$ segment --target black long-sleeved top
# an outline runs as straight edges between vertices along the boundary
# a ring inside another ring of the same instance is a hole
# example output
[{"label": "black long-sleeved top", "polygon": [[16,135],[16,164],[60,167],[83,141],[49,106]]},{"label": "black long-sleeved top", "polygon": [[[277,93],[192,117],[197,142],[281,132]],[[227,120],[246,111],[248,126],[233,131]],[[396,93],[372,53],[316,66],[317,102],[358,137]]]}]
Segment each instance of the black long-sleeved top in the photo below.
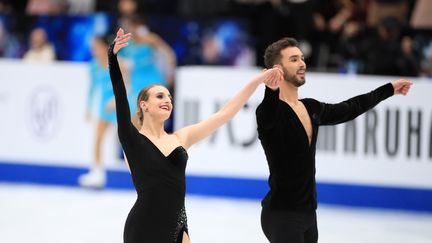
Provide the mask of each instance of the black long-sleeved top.
[{"label": "black long-sleeved top", "polygon": [[285,102],[279,99],[279,90],[274,91],[266,87],[264,99],[256,111],[259,138],[265,153],[269,168],[270,174],[268,181],[270,190],[262,201],[263,207],[278,210],[307,211],[314,211],[317,207],[315,172],[315,157],[318,129],[320,125],[333,125],[345,122],[353,119],[372,108],[380,102],[394,94],[394,89],[391,82],[368,93],[357,96],[337,104],[326,104],[313,99],[300,99],[306,108],[312,124],[313,133],[310,146],[306,132],[300,120],[293,109]]},{"label": "black long-sleeved top", "polygon": [[128,160],[129,165],[134,185],[138,195],[137,199],[126,220],[124,231],[124,243],[131,243],[152,242],[165,243],[173,243],[182,238],[184,232],[188,232],[186,214],[184,205],[185,193],[185,171],[188,155],[185,149],[181,145],[173,150],[169,155],[165,156],[147,137],[142,134],[133,126],[124,83],[116,56],[113,52],[113,43],[108,51],[109,59],[109,68],[111,80],[115,97],[119,139]]}]

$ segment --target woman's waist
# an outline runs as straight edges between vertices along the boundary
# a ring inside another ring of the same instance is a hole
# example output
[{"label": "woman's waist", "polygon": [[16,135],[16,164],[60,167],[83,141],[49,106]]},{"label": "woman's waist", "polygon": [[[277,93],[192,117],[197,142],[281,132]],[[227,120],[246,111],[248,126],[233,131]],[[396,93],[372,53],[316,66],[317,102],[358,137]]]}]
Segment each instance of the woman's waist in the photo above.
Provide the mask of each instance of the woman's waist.
[{"label": "woman's waist", "polygon": [[157,183],[141,183],[135,186],[138,196],[144,196],[159,197],[163,195],[161,194],[168,195],[175,197],[180,196],[184,197],[185,195],[186,188],[184,183],[175,184],[175,183],[164,182],[161,182]]},{"label": "woman's waist", "polygon": [[151,209],[160,208],[170,208],[176,210],[180,208],[184,207],[185,200],[185,196],[180,194],[172,194],[164,192],[160,192],[159,194],[139,193],[137,199],[134,205],[144,209],[145,208]]}]

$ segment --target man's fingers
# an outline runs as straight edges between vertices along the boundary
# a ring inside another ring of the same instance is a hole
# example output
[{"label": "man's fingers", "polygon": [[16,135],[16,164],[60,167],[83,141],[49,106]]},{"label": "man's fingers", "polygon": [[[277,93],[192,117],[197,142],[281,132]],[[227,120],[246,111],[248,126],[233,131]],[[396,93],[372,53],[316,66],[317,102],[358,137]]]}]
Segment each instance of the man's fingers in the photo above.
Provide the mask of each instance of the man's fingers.
[{"label": "man's fingers", "polygon": [[405,85],[411,85],[414,83],[412,81],[404,79],[399,80]]},{"label": "man's fingers", "polygon": [[407,95],[409,91],[412,84],[412,82],[410,81],[405,80],[401,80],[400,87],[398,88],[398,92],[396,93],[398,93],[405,96],[406,95]]}]

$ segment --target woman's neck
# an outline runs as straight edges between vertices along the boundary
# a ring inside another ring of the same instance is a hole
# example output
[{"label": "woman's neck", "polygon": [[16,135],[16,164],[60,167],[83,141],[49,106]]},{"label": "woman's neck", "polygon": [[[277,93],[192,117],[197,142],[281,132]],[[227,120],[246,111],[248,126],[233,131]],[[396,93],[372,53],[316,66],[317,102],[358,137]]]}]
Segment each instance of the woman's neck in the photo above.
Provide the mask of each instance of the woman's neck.
[{"label": "woman's neck", "polygon": [[164,128],[164,124],[165,123],[161,122],[150,121],[150,119],[145,118],[142,126],[141,127],[140,132],[144,134],[145,135],[157,138],[167,135],[167,134]]}]

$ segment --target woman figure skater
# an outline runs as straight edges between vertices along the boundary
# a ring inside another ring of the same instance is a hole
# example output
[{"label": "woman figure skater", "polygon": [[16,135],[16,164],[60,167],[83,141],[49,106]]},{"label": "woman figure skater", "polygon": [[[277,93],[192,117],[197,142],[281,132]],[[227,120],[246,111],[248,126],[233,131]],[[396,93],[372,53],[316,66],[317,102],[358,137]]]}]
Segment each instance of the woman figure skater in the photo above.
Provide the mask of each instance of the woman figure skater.
[{"label": "woman figure skater", "polygon": [[117,57],[119,50],[126,46],[131,37],[130,33],[126,34],[120,27],[117,33],[116,39],[109,49],[109,67],[115,98],[117,112],[118,136],[124,150],[137,194],[137,199],[126,220],[124,231],[124,243],[156,242],[161,243],[190,243],[189,239],[186,213],[184,205],[185,195],[185,169],[188,156],[187,150],[194,144],[208,136],[218,128],[231,119],[243,106],[261,83],[270,85],[275,84],[282,79],[282,72],[278,69],[271,69],[264,71],[252,80],[217,112],[205,120],[193,125],[182,128],[169,135],[164,129],[164,123],[169,117],[173,108],[171,95],[166,87],[157,84],[148,86],[141,90],[137,99],[138,115],[141,127],[137,130],[131,122],[131,116],[122,75],[118,64]]}]

